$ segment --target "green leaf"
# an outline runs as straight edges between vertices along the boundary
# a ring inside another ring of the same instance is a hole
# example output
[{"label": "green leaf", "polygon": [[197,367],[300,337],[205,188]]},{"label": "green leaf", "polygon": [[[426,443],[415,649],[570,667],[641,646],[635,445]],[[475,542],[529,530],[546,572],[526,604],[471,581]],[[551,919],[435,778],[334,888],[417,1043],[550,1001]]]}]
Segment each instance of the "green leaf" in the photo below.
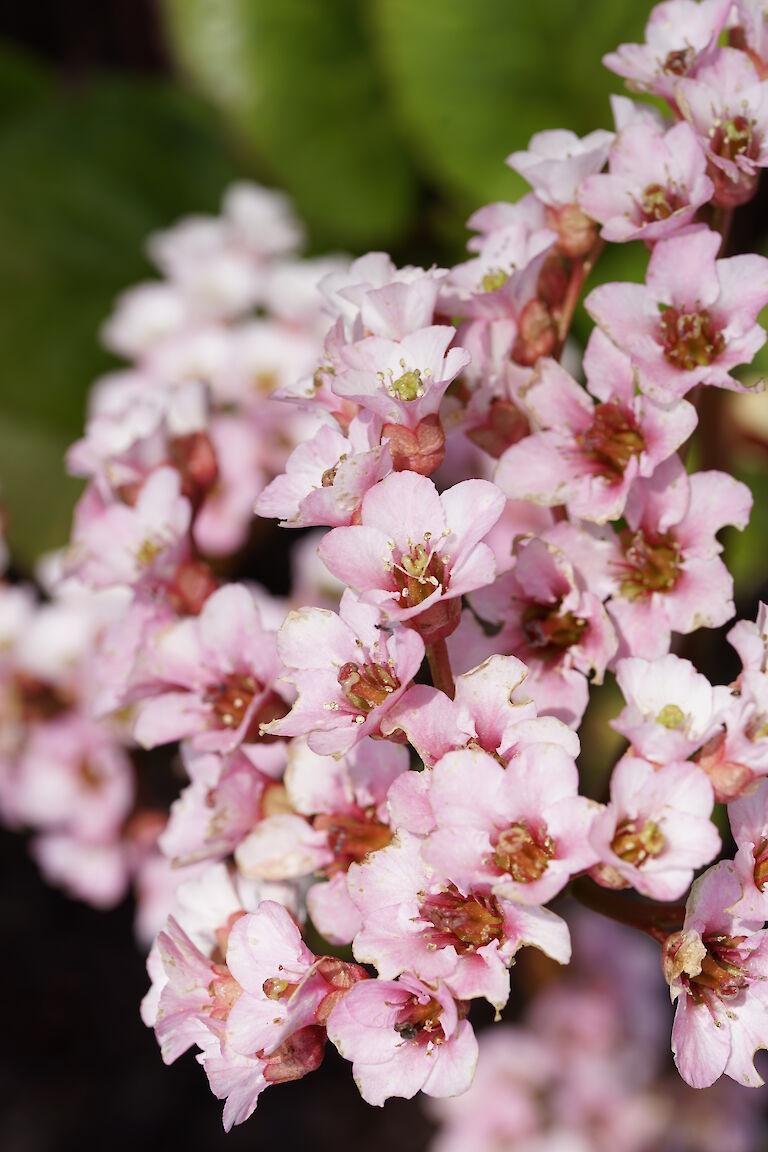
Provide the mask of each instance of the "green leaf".
[{"label": "green leaf", "polygon": [[200,0],[164,0],[172,49],[192,80],[228,118],[234,130],[276,182],[291,192],[318,245],[346,244],[354,247],[390,244],[404,233],[412,218],[414,192],[409,163],[393,128],[384,94],[371,61],[359,0]]},{"label": "green leaf", "polygon": [[539,0],[534,4],[502,0],[371,0],[380,64],[387,74],[391,93],[425,175],[446,185],[469,209],[493,198],[514,199],[528,186],[503,163],[508,153],[525,146],[533,132],[548,128],[568,127],[582,134],[611,123],[607,94],[621,88],[621,81],[601,67],[601,56],[621,41],[640,39],[650,6],[628,0]]},{"label": "green leaf", "polygon": [[63,545],[68,538],[72,507],[82,485],[63,474],[63,456],[68,444],[68,438],[35,424],[26,424],[3,415],[0,421],[0,502],[6,514],[8,539],[15,565],[23,571],[31,572],[39,555]]}]

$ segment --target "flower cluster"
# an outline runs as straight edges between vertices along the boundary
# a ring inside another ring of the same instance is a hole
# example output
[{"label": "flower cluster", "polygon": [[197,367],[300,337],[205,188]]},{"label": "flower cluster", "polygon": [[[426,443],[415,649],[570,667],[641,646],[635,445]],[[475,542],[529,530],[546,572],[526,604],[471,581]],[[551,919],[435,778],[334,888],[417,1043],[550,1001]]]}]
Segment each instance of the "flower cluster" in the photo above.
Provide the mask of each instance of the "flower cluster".
[{"label": "flower cluster", "polygon": [[[51,602],[35,612],[24,589],[1,587],[0,708],[15,721],[2,756],[2,804],[9,819],[41,829],[37,852],[45,869],[91,900],[115,899],[137,874],[145,925],[162,919],[148,962],[152,985],[141,1009],[168,1062],[194,1046],[229,1127],[248,1118],[267,1085],[300,1078],[320,1065],[328,1039],[349,1062],[363,1099],[378,1106],[391,1096],[455,1096],[470,1087],[479,1051],[470,1015],[475,1000],[501,1013],[510,995],[510,967],[526,948],[565,966],[572,955],[565,894],[652,937],[677,1010],[671,1043],[682,1078],[699,1088],[725,1075],[755,1085],[754,1051],[768,1044],[768,630],[765,607],[728,633],[744,667],[732,685],[714,685],[681,653],[679,637],[726,624],[736,612],[719,532],[747,525],[752,493],[727,472],[687,467],[706,388],[747,389],[737,375],[767,339],[756,317],[768,303],[768,258],[726,254],[731,214],[753,194],[768,148],[768,16],[750,0],[671,0],[653,9],[644,45],[623,45],[605,61],[636,88],[667,101],[668,116],[622,97],[614,101],[615,132],[541,132],[507,161],[533,189],[517,203],[492,203],[471,217],[470,258],[451,268],[398,267],[382,252],[347,261],[298,261],[298,228],[281,198],[254,188],[233,188],[218,219],[191,219],[151,241],[150,252],[167,279],[127,293],[104,330],[108,345],[133,363],[98,384],[84,438],[69,451],[70,470],[88,480]],[[247,580],[224,580],[213,558],[242,559],[254,501],[260,517],[319,533],[299,538],[296,586],[286,602]],[[613,727],[628,741],[603,796],[586,796],[576,759],[591,686],[614,674],[626,702]],[[583,302],[594,323],[580,370],[570,322],[603,245],[635,239],[650,251],[644,282],[593,287]],[[159,746],[178,746],[188,781],[166,818],[137,805],[131,765]],[[519,1073],[550,1083],[554,1020],[566,1002],[516,1038],[537,1052]],[[110,888],[90,851],[127,853],[131,859]],[[727,803],[736,857],[723,861],[713,805]],[[565,1081],[555,1090],[588,1111],[585,1088]],[[610,1045],[595,1058],[611,1066]]]}]

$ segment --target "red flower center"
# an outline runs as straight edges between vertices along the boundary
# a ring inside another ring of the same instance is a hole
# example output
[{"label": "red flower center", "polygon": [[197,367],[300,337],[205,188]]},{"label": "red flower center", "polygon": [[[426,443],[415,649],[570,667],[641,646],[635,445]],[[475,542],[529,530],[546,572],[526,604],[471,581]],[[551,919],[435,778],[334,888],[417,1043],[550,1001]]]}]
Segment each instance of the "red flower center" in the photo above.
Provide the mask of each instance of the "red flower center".
[{"label": "red flower center", "polygon": [[601,403],[596,406],[592,425],[577,438],[582,450],[593,458],[598,473],[610,478],[620,479],[632,457],[640,455],[645,447],[644,438],[631,411],[618,403]]},{"label": "red flower center", "polygon": [[648,598],[653,592],[669,592],[675,587],[680,574],[682,558],[678,547],[670,532],[653,537],[647,536],[641,531],[624,530],[620,535],[624,558],[619,567],[622,576],[620,594],[631,601]]}]

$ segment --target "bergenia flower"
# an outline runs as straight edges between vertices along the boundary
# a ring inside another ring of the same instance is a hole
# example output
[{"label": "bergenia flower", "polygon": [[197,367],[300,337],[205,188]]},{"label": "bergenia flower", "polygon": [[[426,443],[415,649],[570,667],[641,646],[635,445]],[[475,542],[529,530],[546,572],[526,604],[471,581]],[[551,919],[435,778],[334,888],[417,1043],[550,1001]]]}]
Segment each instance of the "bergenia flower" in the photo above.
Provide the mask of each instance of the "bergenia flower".
[{"label": "bergenia flower", "polygon": [[599,329],[593,330],[584,359],[588,393],[555,360],[541,360],[534,378],[521,394],[521,401],[531,420],[534,433],[508,448],[500,460],[494,477],[499,486],[511,498],[551,506],[564,505],[571,516],[601,523],[621,517],[632,482],[639,476],[647,477],[686,441],[698,422],[694,408],[685,400],[665,407],[635,393],[635,374],[630,358],[620,351]]},{"label": "bergenia flower", "polygon": [[636,657],[619,660],[616,666],[617,681],[627,703],[620,715],[610,725],[627,738],[637,754],[657,764],[665,764],[674,760],[685,760],[710,739],[719,728],[729,694],[727,689],[714,688],[705,676],[697,672],[691,663],[672,653],[654,660],[646,660]]},{"label": "bergenia flower", "polygon": [[649,261],[645,285],[628,283],[600,285],[585,300],[585,308],[604,332],[632,359],[641,391],[665,404],[683,396],[693,387],[701,383],[737,390],[741,387],[730,374],[731,368],[750,362],[767,338],[764,330],[757,322],[758,313],[768,302],[768,259],[750,254],[715,260],[721,241],[720,235],[701,228],[657,242]]},{"label": "bergenia flower", "polygon": [[765,888],[768,881],[768,780],[762,779],[752,790],[729,804],[728,813],[731,830],[737,849],[733,864],[742,887],[742,895],[730,909],[734,915],[758,922],[765,922],[768,918],[768,893]]},{"label": "bergenia flower", "polygon": [[606,241],[621,242],[637,239],[653,242],[667,237],[690,223],[698,209],[712,198],[715,186],[706,174],[706,156],[693,130],[685,123],[676,124],[667,131],[653,122],[637,121],[620,131],[609,154],[609,173],[588,176],[579,187],[579,202],[583,210],[602,225],[600,234]]},{"label": "bergenia flower", "polygon": [[678,457],[673,457],[658,468],[650,479],[636,481],[624,512],[628,527],[619,533],[609,567],[615,586],[607,607],[621,637],[620,655],[632,655],[651,660],[668,653],[671,631],[687,633],[701,627],[719,627],[733,615],[732,579],[718,554],[723,550],[715,535],[728,523],[742,529],[748,521],[752,500],[748,487],[722,472],[698,472],[688,477]]},{"label": "bergenia flower", "polygon": [[699,69],[694,77],[682,78],[675,89],[675,96],[682,113],[695,132],[710,161],[709,171],[715,186],[714,202],[725,207],[734,207],[746,202],[755,194],[760,169],[768,165],[768,87],[747,54],[732,48],[721,48],[713,62]]},{"label": "bergenia flower", "polygon": [[298,445],[287,461],[285,473],[277,477],[266,487],[257,500],[256,511],[260,516],[280,518],[282,527],[305,527],[317,525],[336,527],[350,524],[358,511],[365,493],[392,471],[392,462],[387,446],[380,443],[380,426],[377,418],[367,421],[357,417],[350,424],[347,437],[331,426],[323,425],[311,440]]},{"label": "bergenia flower", "polygon": [[432,766],[448,752],[467,746],[479,747],[507,762],[526,744],[539,742],[560,743],[573,758],[580,752],[577,734],[553,716],[537,716],[536,706],[526,690],[527,667],[514,656],[495,654],[475,668],[455,677],[455,697],[452,701],[442,692],[426,685],[416,685],[407,691],[382,725],[384,733],[404,731],[426,765]]},{"label": "bergenia flower", "polygon": [[339,615],[322,609],[308,608],[290,613],[279,632],[278,645],[281,660],[286,670],[282,678],[295,686],[299,696],[288,715],[263,726],[262,732],[286,736],[308,736],[309,747],[318,754],[329,755],[345,752],[366,736],[377,734],[382,719],[403,693],[420,666],[425,650],[421,636],[407,628],[389,636],[380,627],[380,614],[376,608],[359,602],[348,589],[342,597]]},{"label": "bergenia flower", "polygon": [[[499,633],[491,637],[480,636],[481,645],[490,651],[515,654],[529,666],[526,688],[541,712],[548,712],[576,728],[580,722],[588,699],[587,674],[599,682],[616,651],[617,639],[600,596],[582,586],[581,577],[564,550],[535,538],[520,545],[514,568],[488,587],[472,595],[472,607],[482,620],[502,626]],[[457,657],[461,658],[462,627],[455,635]]]},{"label": "bergenia flower", "polygon": [[432,325],[407,335],[398,341],[372,336],[342,348],[340,355],[345,369],[333,378],[332,387],[336,395],[355,402],[380,417],[384,424],[401,425],[413,431],[426,418],[437,414],[441,401],[450,383],[469,364],[469,355],[463,348],[450,347],[455,335],[455,329],[449,326]]},{"label": "bergenia flower", "polygon": [[192,738],[197,750],[228,753],[243,741],[258,739],[258,725],[287,709],[280,695],[286,690],[275,685],[280,669],[274,632],[265,627],[255,599],[246,586],[233,584],[216,591],[206,602],[199,616],[188,618],[154,632],[140,658],[144,697],[139,703],[134,728],[136,740],[146,748],[184,738]]},{"label": "bergenia flower", "polygon": [[408,974],[396,981],[378,980],[361,982],[350,989],[333,1010],[328,1020],[328,1036],[343,1057],[352,1062],[354,1077],[363,1099],[374,1105],[381,1105],[393,1095],[411,1099],[419,1090],[430,1096],[452,1096],[467,1090],[472,1080],[477,1060],[477,1043],[471,1024],[464,1018],[465,1010],[440,983],[430,987]]},{"label": "bergenia flower", "polygon": [[711,784],[701,769],[686,761],[670,762],[659,768],[638,757],[625,756],[616,764],[611,777],[611,799],[605,809],[596,816],[590,830],[590,842],[601,859],[592,874],[599,882],[611,887],[631,886],[650,898],[663,901],[677,899],[687,891],[696,869],[710,863],[721,847],[719,834],[710,818],[715,803]]},{"label": "bergenia flower", "polygon": [[400,830],[392,843],[350,868],[347,880],[349,894],[360,913],[362,924],[352,943],[356,960],[375,966],[382,979],[393,979],[408,972],[431,984],[440,978],[457,999],[485,998],[499,1010],[509,997],[509,966],[522,945],[534,945],[563,964],[570,958],[570,942],[566,923],[545,909],[522,909],[520,904],[470,887],[460,889],[426,864],[421,854],[422,839]]},{"label": "bergenia flower", "polygon": [[626,78],[634,89],[672,99],[681,77],[696,73],[697,69],[710,60],[717,51],[717,42],[732,7],[732,0],[668,0],[654,6],[645,29],[646,41],[642,44],[624,44],[603,58],[604,65],[617,74]]},{"label": "bergenia flower", "polygon": [[695,882],[687,902],[683,929],[667,938],[663,948],[664,971],[676,1009],[671,1044],[679,1072],[686,1082],[696,1088],[708,1087],[724,1074],[749,1087],[764,1083],[754,1067],[755,1050],[768,1047],[768,932],[734,915],[730,910],[741,897],[741,886],[734,864],[724,860],[710,869]]},{"label": "bergenia flower", "polygon": [[95,588],[124,584],[131,585],[160,578],[181,559],[192,514],[190,503],[181,493],[181,477],[174,468],[160,468],[149,476],[142,486],[133,506],[118,501],[106,503],[93,485],[87,489],[76,510],[71,549],[68,559],[68,570]]},{"label": "bergenia flower", "polygon": [[374,603],[388,620],[407,622],[429,643],[450,633],[459,622],[460,596],[492,582],[495,576],[494,554],[482,540],[503,513],[505,497],[494,485],[482,480],[466,480],[439,495],[431,480],[416,473],[403,472],[390,475],[366,493],[362,502],[359,524],[332,530],[322,541],[318,552],[331,573],[357,590],[362,603]]},{"label": "bergenia flower", "polygon": [[572,876],[596,862],[596,855],[589,841],[589,829],[600,807],[578,794],[578,774],[573,759],[558,745],[539,744],[522,749],[506,768],[484,751],[467,749],[448,753],[431,771],[430,802],[438,828],[428,836],[423,852],[426,861],[463,891],[489,893],[528,905],[546,904],[561,890]]}]

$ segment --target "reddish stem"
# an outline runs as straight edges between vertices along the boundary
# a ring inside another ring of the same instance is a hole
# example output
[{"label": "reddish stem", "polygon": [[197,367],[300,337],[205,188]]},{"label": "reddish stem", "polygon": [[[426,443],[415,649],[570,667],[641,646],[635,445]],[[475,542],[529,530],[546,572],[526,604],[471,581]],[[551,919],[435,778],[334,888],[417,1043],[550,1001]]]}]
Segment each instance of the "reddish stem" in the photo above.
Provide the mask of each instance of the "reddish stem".
[{"label": "reddish stem", "polygon": [[444,638],[426,646],[426,654],[434,687],[442,691],[452,700],[455,695],[455,688],[446,639]]},{"label": "reddish stem", "polygon": [[584,284],[595,265],[604,247],[604,241],[598,240],[589,253],[582,261],[575,261],[560,313],[558,324],[558,337],[554,355],[556,359],[560,358],[570,329],[574,313]]},{"label": "reddish stem", "polygon": [[588,877],[584,876],[574,880],[568,892],[582,905],[606,917],[641,931],[661,943],[672,933],[680,929],[685,915],[685,905],[669,905],[634,899],[598,885]]}]

